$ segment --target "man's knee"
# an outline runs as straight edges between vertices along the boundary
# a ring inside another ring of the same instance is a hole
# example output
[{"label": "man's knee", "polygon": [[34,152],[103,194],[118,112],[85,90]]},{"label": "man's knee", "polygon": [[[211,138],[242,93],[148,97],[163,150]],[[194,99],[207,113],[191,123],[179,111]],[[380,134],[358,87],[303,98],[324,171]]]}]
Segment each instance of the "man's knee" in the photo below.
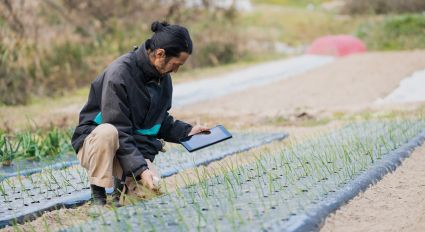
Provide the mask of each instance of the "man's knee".
[{"label": "man's knee", "polygon": [[118,131],[115,126],[114,126],[111,124],[105,123],[100,125],[95,128],[96,132],[96,137],[101,140],[101,141],[106,142],[113,144],[117,143],[118,141]]}]

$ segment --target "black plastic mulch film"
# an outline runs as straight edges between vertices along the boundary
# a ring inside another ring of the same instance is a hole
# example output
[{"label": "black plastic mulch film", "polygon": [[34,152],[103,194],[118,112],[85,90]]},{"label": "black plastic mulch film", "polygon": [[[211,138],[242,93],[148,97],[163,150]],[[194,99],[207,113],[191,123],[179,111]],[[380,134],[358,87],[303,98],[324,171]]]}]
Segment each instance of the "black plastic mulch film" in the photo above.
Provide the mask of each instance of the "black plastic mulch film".
[{"label": "black plastic mulch film", "polygon": [[113,212],[109,212],[89,222],[69,228],[63,231],[91,231],[100,228],[104,231],[174,231],[178,230],[189,231],[199,230],[206,231],[227,231],[231,230],[244,231],[315,231],[326,216],[372,183],[376,182],[386,173],[396,168],[425,138],[425,121],[402,120],[404,121],[354,123],[334,132],[284,149],[278,154],[267,155],[254,163],[239,167],[222,175],[209,178],[196,184],[179,189],[175,192],[151,200],[120,208]]},{"label": "black plastic mulch film", "polygon": [[[6,178],[0,182],[0,221],[0,228],[14,223],[18,223],[35,218],[44,212],[62,207],[72,207],[83,203],[90,199],[90,193],[87,175],[84,169],[78,166],[74,166],[57,170],[53,167],[65,167],[74,161],[67,161],[44,169],[40,168],[34,167],[29,171],[21,170],[18,176],[11,178]],[[224,158],[226,156],[245,151],[277,140],[285,139],[288,135],[287,133],[235,133],[233,139],[193,153],[189,153],[182,148],[178,147],[174,147],[164,154],[158,156],[155,161],[162,177],[170,176],[184,169],[207,164],[212,161]],[[30,175],[35,170],[39,171],[43,170],[41,173]]]}]

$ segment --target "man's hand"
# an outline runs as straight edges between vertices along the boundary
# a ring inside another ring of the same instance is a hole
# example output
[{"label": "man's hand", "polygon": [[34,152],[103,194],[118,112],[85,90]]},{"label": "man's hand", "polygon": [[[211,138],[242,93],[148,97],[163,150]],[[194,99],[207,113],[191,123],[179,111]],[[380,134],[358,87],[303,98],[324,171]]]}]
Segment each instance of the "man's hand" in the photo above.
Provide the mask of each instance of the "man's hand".
[{"label": "man's hand", "polygon": [[199,133],[209,131],[209,128],[204,126],[199,125],[195,125],[197,126],[194,126],[188,135],[189,136]]},{"label": "man's hand", "polygon": [[150,190],[154,191],[158,191],[159,189],[159,177],[156,176],[151,170],[147,169],[146,170],[142,172],[141,177],[142,184]]}]

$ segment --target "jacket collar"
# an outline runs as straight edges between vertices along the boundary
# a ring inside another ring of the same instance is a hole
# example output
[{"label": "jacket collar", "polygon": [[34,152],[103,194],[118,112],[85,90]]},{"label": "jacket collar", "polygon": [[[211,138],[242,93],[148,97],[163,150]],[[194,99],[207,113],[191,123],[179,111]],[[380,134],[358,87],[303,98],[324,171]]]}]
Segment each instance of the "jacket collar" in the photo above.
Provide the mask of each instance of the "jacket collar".
[{"label": "jacket collar", "polygon": [[135,50],[136,60],[136,64],[141,71],[143,72],[143,81],[146,83],[152,81],[160,82],[161,75],[151,63],[148,56],[145,43],[143,43],[136,49]]}]

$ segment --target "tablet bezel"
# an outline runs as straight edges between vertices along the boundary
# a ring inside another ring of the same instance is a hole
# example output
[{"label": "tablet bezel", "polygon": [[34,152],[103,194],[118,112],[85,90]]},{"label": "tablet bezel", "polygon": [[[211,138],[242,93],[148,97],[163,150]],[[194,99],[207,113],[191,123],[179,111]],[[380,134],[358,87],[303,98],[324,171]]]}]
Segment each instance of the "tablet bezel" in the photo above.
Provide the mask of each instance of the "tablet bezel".
[{"label": "tablet bezel", "polygon": [[232,138],[232,134],[222,125],[218,125],[209,129],[211,130],[215,129],[219,129],[226,135],[223,138],[212,143],[207,144],[199,147],[193,148],[186,142],[192,138],[192,137],[198,135],[196,134],[180,139],[180,144],[181,144],[185,147],[187,151],[192,152],[196,151],[201,149],[215,144],[226,140]]}]

